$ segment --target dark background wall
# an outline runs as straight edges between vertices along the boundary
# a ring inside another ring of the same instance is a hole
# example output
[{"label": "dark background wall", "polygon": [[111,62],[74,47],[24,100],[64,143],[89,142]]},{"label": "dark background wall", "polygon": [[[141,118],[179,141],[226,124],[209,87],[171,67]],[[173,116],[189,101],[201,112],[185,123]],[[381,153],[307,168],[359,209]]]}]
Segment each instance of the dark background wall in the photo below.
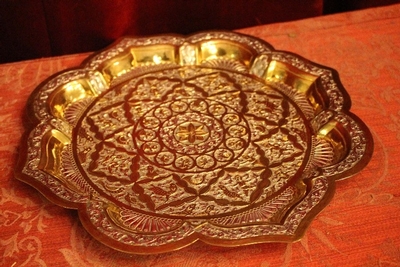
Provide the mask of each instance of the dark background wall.
[{"label": "dark background wall", "polygon": [[220,29],[229,30],[264,24],[300,19],[322,15],[400,2],[399,0],[283,0],[153,0],[13,0],[0,0],[0,63],[43,57],[99,50],[108,45],[120,36],[127,35],[147,35],[167,33],[174,33],[187,34],[205,30]]}]

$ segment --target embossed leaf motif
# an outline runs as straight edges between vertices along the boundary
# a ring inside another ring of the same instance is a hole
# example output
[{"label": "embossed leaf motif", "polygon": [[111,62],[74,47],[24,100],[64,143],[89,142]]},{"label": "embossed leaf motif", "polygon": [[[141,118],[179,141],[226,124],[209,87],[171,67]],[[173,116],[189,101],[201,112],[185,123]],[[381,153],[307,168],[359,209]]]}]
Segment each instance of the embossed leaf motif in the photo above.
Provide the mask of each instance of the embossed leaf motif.
[{"label": "embossed leaf motif", "polygon": [[335,176],[354,174],[351,168],[359,169],[366,164],[372,145],[368,131],[359,119],[343,110],[346,94],[333,78],[332,71],[313,64],[294,55],[273,51],[270,46],[253,38],[232,33],[205,33],[186,38],[174,37],[163,37],[147,39],[127,39],[89,60],[85,68],[61,74],[43,85],[32,99],[32,109],[40,123],[34,126],[29,137],[26,157],[21,168],[21,179],[44,188],[43,193],[67,207],[77,208],[83,223],[89,232],[103,242],[119,250],[136,253],[153,253],[174,250],[190,244],[199,239],[215,245],[237,245],[268,241],[290,241],[298,239],[303,233],[311,217],[326,204],[331,195]]}]

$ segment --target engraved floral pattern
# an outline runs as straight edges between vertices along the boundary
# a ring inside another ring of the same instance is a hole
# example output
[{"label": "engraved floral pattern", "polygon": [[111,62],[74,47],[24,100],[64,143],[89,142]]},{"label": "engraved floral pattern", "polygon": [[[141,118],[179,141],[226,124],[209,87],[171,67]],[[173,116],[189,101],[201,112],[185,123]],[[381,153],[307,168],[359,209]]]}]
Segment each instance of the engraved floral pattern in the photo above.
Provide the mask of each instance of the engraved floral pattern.
[{"label": "engraved floral pattern", "polygon": [[[293,105],[285,99],[281,93],[243,75],[201,68],[182,68],[156,72],[133,79],[116,92],[111,91],[100,98],[90,110],[85,114],[86,118],[78,126],[77,136],[78,150],[88,151],[83,161],[77,163],[86,169],[85,174],[101,191],[114,197],[119,201],[133,208],[142,208],[143,204],[147,212],[185,216],[222,215],[262,201],[282,188],[296,173],[301,165],[307,162],[304,155],[307,148],[305,136],[307,136],[304,122],[297,114]],[[292,123],[279,125],[279,120],[287,120]],[[286,204],[294,200],[293,195],[288,197]],[[118,189],[124,183],[125,190]],[[140,102],[140,113],[136,112]],[[276,166],[269,169],[268,164]]]}]

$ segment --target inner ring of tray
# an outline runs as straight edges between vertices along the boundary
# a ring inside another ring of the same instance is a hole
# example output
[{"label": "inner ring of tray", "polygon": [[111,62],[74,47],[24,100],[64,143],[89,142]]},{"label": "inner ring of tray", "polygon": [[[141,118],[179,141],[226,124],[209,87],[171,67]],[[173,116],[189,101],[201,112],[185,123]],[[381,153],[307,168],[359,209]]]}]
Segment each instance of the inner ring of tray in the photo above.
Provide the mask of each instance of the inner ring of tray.
[{"label": "inner ring of tray", "polygon": [[[272,199],[286,189],[288,184],[296,182],[308,161],[311,140],[308,122],[298,106],[285,95],[262,82],[244,74],[207,68],[181,67],[154,72],[135,78],[97,98],[86,111],[79,122],[72,140],[74,154],[66,157],[76,158],[91,186],[123,206],[157,214],[182,217],[215,217],[239,212]],[[73,106],[66,116],[75,117]]]}]

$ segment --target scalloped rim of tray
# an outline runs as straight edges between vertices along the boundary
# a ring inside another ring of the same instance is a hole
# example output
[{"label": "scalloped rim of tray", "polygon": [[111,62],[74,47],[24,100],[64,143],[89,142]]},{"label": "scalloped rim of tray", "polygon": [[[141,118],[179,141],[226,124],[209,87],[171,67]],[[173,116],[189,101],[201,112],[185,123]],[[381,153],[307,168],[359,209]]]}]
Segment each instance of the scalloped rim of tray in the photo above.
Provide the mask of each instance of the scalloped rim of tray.
[{"label": "scalloped rim of tray", "polygon": [[107,48],[88,57],[79,67],[63,71],[52,76],[39,85],[28,100],[26,126],[27,130],[23,138],[16,174],[18,179],[31,185],[54,203],[66,208],[77,209],[83,225],[93,237],[108,246],[124,252],[142,254],[160,253],[179,249],[199,240],[216,246],[235,246],[268,242],[292,242],[301,238],[311,221],[329,202],[333,195],[336,181],[352,176],[362,170],[371,158],[373,150],[372,136],[364,123],[350,111],[351,101],[335,70],[315,63],[293,53],[275,50],[271,45],[260,39],[238,33],[213,31],[195,34],[190,36],[164,35],[143,38],[123,37]]}]

